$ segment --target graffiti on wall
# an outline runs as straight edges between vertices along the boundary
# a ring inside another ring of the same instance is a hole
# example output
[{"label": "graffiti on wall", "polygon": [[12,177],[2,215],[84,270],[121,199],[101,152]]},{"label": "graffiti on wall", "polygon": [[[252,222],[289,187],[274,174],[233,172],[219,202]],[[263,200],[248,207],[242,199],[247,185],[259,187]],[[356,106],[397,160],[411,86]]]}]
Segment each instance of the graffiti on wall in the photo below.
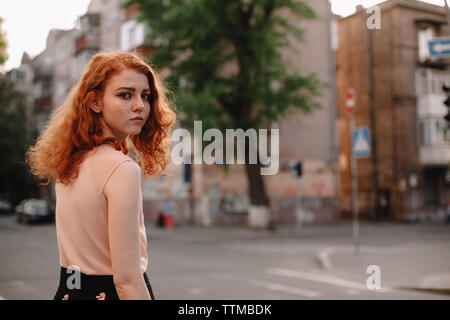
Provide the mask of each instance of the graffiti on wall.
[{"label": "graffiti on wall", "polygon": [[222,200],[222,210],[224,214],[245,214],[248,212],[249,208],[249,198],[247,195],[231,194],[227,194]]}]

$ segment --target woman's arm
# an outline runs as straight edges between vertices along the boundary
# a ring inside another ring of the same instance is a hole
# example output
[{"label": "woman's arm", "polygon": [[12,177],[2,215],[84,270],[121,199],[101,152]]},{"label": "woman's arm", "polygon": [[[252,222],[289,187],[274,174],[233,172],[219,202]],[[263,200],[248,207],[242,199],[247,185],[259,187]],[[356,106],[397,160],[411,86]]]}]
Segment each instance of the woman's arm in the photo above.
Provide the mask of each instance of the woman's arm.
[{"label": "woman's arm", "polygon": [[121,300],[138,300],[145,299],[149,300],[150,296],[143,277],[143,273],[141,269],[141,258],[139,236],[139,217],[140,213],[139,194],[141,186],[140,179],[141,179],[139,166],[135,162],[129,161],[120,163],[106,183],[104,189],[104,193],[108,202],[108,218],[110,249],[114,281],[118,295]]}]

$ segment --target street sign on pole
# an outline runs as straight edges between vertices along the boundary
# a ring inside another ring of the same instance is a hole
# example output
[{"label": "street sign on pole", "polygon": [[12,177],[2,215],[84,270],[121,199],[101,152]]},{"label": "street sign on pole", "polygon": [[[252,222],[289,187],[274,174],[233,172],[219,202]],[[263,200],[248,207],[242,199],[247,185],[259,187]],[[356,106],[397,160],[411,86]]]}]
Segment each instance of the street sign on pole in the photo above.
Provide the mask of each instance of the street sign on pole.
[{"label": "street sign on pole", "polygon": [[348,90],[347,90],[345,103],[347,111],[349,114],[353,114],[355,108],[356,102],[356,93],[355,89],[350,87]]},{"label": "street sign on pole", "polygon": [[356,127],[352,134],[352,151],[353,155],[357,158],[361,158],[370,157],[371,152],[370,135],[370,131],[368,127]]},{"label": "street sign on pole", "polygon": [[428,45],[430,56],[431,57],[439,57],[450,56],[450,37],[438,37],[428,41]]}]

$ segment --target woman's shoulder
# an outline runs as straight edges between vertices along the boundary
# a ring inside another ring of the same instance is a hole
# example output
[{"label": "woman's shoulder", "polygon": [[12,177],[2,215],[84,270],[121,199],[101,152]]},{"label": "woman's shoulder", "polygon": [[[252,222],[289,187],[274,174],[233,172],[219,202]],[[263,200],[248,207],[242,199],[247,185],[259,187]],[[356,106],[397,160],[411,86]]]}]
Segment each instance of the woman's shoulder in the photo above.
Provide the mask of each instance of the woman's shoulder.
[{"label": "woman's shoulder", "polygon": [[135,168],[140,166],[134,160],[120,150],[116,150],[113,145],[103,144],[96,147],[90,151],[87,160],[87,168],[89,172],[102,192],[106,182],[119,167],[123,170],[139,170]]},{"label": "woman's shoulder", "polygon": [[132,162],[137,165],[139,165],[132,158],[125,154],[121,150],[117,150],[111,145],[107,144],[103,144],[96,147],[90,151],[87,157],[86,162],[91,171],[94,171],[101,176],[105,175],[109,175],[118,165],[124,162]]},{"label": "woman's shoulder", "polygon": [[114,162],[118,161],[129,160],[134,161],[132,158],[125,154],[120,150],[115,149],[115,147],[109,144],[103,144],[98,146],[97,146],[89,152],[88,157],[88,158],[92,160],[93,159],[97,160],[101,162],[103,161],[106,162]]}]

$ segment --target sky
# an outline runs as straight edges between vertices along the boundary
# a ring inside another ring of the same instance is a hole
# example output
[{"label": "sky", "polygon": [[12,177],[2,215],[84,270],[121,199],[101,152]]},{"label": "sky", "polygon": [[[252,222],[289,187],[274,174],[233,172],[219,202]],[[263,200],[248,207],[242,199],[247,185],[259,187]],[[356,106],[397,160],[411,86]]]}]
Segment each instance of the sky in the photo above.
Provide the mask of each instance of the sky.
[{"label": "sky", "polygon": [[[0,15],[4,20],[2,28],[6,34],[8,45],[8,53],[9,57],[4,66],[0,67],[0,71],[6,71],[19,66],[24,50],[32,57],[36,56],[45,49],[47,36],[51,29],[69,29],[73,28],[78,17],[82,15],[86,12],[90,0],[0,0]],[[355,10],[356,5],[360,4],[367,8],[383,1],[381,0],[330,0],[332,7],[332,11],[336,14],[343,16],[352,14]],[[422,0],[422,1],[440,5],[444,5],[444,0]]]}]

